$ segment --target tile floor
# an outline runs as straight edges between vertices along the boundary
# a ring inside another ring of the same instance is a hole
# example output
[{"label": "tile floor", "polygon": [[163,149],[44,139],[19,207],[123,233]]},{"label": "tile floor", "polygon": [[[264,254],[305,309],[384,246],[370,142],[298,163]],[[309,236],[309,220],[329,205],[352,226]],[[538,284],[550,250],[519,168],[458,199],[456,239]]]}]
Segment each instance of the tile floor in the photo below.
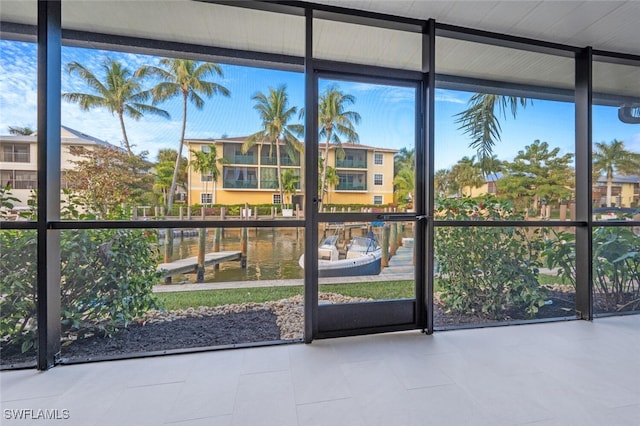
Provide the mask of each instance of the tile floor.
[{"label": "tile floor", "polygon": [[[538,425],[633,425],[640,426],[640,315],[601,319],[591,322],[580,321],[443,332],[431,336],[410,332],[317,341],[310,345],[298,344],[57,367],[47,372],[25,371],[1,372],[0,380],[2,424],[119,425],[349,425]],[[17,409],[49,409],[68,410],[69,419],[52,421],[7,419]]]}]

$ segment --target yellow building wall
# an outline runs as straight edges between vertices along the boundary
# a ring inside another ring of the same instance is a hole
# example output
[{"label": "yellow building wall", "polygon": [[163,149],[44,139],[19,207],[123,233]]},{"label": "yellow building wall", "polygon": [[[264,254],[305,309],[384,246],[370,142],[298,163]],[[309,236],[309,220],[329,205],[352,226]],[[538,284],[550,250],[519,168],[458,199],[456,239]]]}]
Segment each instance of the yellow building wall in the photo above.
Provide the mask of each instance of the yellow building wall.
[{"label": "yellow building wall", "polygon": [[467,186],[463,188],[463,195],[471,197],[476,197],[488,194],[488,183],[486,183],[482,185],[477,187],[473,187]]},{"label": "yellow building wall", "polygon": [[634,184],[630,183],[623,183],[621,186],[620,198],[621,200],[621,207],[631,207],[633,203],[634,199]]},{"label": "yellow building wall", "polygon": [[[383,165],[374,165],[374,152],[381,152],[367,149],[367,168],[353,169],[341,168],[337,170],[363,171],[367,173],[367,191],[337,191],[330,185],[328,197],[325,197],[325,203],[336,204],[373,204],[374,195],[383,197],[383,204],[393,203],[393,166],[395,152],[383,152]],[[207,182],[207,192],[213,194],[213,202],[217,204],[271,204],[273,200],[273,195],[278,193],[278,189],[223,189],[223,165],[219,165],[220,175],[216,185],[217,189],[214,194],[212,182]],[[205,182],[201,182],[201,175],[189,166],[188,177],[188,189],[189,205],[200,204],[201,194],[205,192]],[[189,164],[193,159],[192,151],[199,151],[203,145],[214,143],[219,157],[222,157],[224,142],[208,141],[186,141]],[[335,167],[335,149],[330,149],[328,163],[331,167]],[[374,185],[374,176],[377,173],[383,174],[383,185]],[[260,167],[257,165],[245,165],[249,167]],[[295,194],[303,194],[300,190]]]}]

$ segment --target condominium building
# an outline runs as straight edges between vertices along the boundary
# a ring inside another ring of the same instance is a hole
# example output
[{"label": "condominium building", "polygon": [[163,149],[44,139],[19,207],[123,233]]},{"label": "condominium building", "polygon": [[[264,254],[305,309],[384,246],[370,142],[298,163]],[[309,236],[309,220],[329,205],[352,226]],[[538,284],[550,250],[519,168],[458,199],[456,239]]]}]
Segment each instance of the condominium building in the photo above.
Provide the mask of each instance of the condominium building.
[{"label": "condominium building", "polygon": [[[15,207],[26,207],[27,203],[33,192],[37,187],[37,132],[30,135],[0,135],[0,187],[5,188],[10,186],[12,195],[19,200],[13,203]],[[69,151],[72,146],[81,147],[89,149],[99,146],[116,148],[114,145],[66,126],[61,126],[61,166],[62,174],[73,167],[73,162],[80,159]]]},{"label": "condominium building", "polygon": [[[302,207],[303,201],[301,184],[302,178],[298,179],[296,184],[297,190],[292,196],[292,200],[281,200],[278,188],[276,150],[270,143],[257,143],[245,152],[241,149],[246,137],[214,139],[191,139],[184,142],[188,149],[189,169],[188,188],[190,204],[237,204],[241,203],[258,204],[279,204],[283,201],[298,204]],[[350,204],[383,205],[393,203],[394,156],[398,150],[344,142],[340,151],[335,144],[329,147],[328,164],[335,172],[333,179],[328,179],[324,199],[325,204]],[[217,158],[223,159],[218,164],[219,176],[214,182],[211,173],[202,173],[193,168],[195,152],[202,151],[208,152],[211,145],[215,146]],[[300,177],[302,173],[301,152],[288,153],[281,141],[280,154],[280,163],[283,173],[289,170],[296,176]],[[319,154],[321,158],[324,153],[326,144],[319,144]]]}]

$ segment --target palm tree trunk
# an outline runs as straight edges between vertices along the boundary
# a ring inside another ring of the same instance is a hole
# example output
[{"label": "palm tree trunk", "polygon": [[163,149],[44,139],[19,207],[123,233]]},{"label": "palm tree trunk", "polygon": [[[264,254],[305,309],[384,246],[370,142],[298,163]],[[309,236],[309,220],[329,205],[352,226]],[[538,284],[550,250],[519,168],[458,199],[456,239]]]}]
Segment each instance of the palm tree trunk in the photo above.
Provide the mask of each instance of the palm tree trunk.
[{"label": "palm tree trunk", "polygon": [[169,193],[169,199],[167,205],[168,215],[171,212],[173,205],[175,190],[176,190],[177,178],[179,170],[180,163],[182,150],[183,149],[187,117],[187,93],[183,93],[183,119],[180,142],[171,185]]},{"label": "palm tree trunk", "polygon": [[[331,131],[327,132],[326,144],[324,152],[323,167],[323,171],[321,181],[320,189],[319,210],[321,211],[322,207],[325,187],[327,174],[327,170],[329,166],[328,162],[329,146],[331,134]],[[328,190],[327,193],[328,195]]]},{"label": "palm tree trunk", "polygon": [[130,156],[134,156],[130,146],[127,135],[125,127],[125,125],[122,112],[118,112],[118,116],[120,121],[121,128],[123,135],[125,147],[127,151]]},{"label": "palm tree trunk", "polygon": [[612,203],[612,178],[613,178],[612,174],[608,174],[607,177],[607,184],[606,201],[607,207],[611,207]]},{"label": "palm tree trunk", "polygon": [[278,140],[276,138],[276,153],[277,177],[280,199],[281,206],[283,205],[284,201],[283,189],[281,175],[281,170],[280,149],[280,145]]}]

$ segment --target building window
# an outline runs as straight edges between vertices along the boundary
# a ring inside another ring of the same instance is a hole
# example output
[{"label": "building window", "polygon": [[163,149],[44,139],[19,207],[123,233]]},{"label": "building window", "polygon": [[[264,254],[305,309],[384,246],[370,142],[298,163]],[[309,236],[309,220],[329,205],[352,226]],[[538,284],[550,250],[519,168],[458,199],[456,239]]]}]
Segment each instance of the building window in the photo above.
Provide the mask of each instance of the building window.
[{"label": "building window", "polygon": [[213,202],[213,197],[211,193],[202,193],[200,194],[201,198],[201,204],[212,204]]},{"label": "building window", "polygon": [[374,195],[373,198],[373,204],[376,205],[382,205],[383,203],[383,196],[379,195]]},{"label": "building window", "polygon": [[377,165],[383,165],[383,154],[381,153],[374,153],[374,164]]},{"label": "building window", "polygon": [[0,161],[7,162],[11,162],[30,163],[30,152],[28,144],[3,144],[2,149],[0,152]]},{"label": "building window", "polygon": [[272,203],[275,204],[282,204],[282,200],[281,199],[280,194],[273,194],[272,197]]},{"label": "building window", "polygon": [[211,174],[202,174],[201,177],[200,181],[203,182],[212,182],[213,180],[213,178]]},{"label": "building window", "polygon": [[381,174],[374,174],[374,185],[383,185],[383,175]]},{"label": "building window", "polygon": [[0,171],[0,186],[4,188],[8,186],[14,189],[36,189],[37,185],[37,171],[6,170]]}]

